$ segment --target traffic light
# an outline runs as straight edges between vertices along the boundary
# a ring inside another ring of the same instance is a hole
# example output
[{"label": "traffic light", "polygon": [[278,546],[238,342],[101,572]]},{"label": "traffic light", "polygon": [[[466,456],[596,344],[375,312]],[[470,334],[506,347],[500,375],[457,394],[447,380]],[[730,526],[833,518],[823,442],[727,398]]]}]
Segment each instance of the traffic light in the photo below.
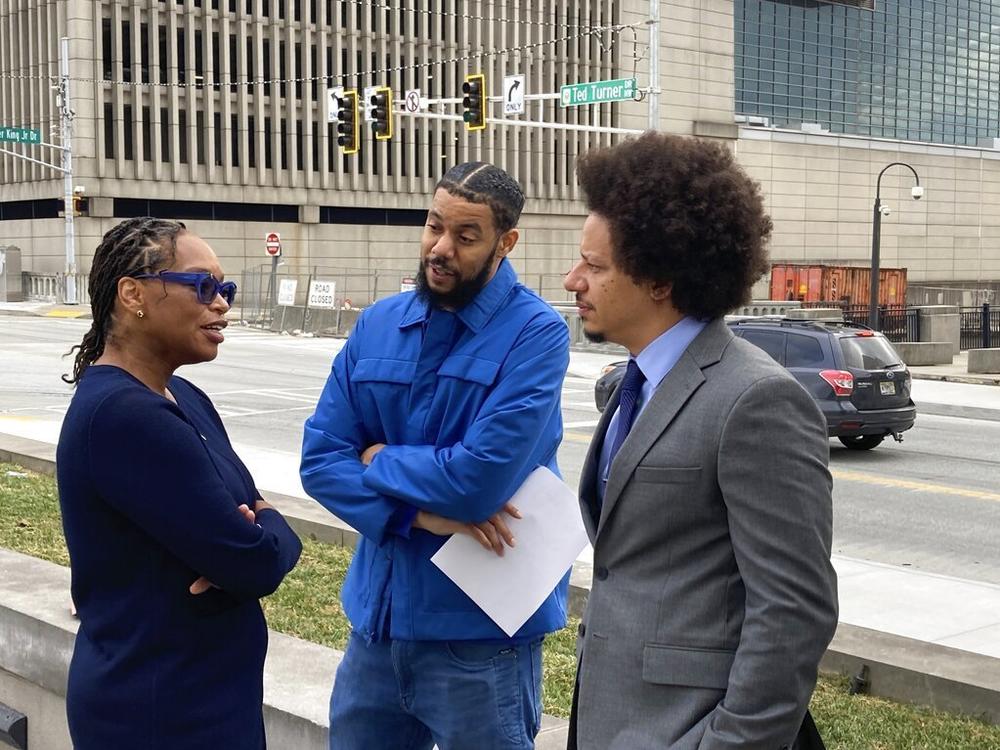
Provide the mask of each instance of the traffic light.
[{"label": "traffic light", "polygon": [[370,101],[372,108],[372,129],[377,140],[388,140],[392,138],[393,132],[392,91],[390,87],[377,87]]},{"label": "traffic light", "polygon": [[483,130],[486,126],[486,87],[484,74],[467,74],[462,87],[463,95],[463,119],[467,131]]},{"label": "traffic light", "polygon": [[359,149],[359,111],[358,94],[356,90],[352,89],[344,91],[342,96],[338,98],[339,109],[337,130],[339,135],[337,141],[344,154],[356,154]]}]

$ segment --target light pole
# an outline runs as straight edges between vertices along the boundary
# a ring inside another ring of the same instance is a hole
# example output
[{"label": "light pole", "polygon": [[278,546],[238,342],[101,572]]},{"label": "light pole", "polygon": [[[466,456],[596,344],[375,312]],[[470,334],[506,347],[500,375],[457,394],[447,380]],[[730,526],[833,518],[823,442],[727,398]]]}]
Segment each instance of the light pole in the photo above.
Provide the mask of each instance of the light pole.
[{"label": "light pole", "polygon": [[878,330],[878,307],[880,256],[880,230],[882,213],[883,209],[880,198],[880,186],[882,177],[887,170],[894,166],[902,166],[907,168],[913,173],[916,183],[911,190],[911,197],[915,200],[919,200],[923,195],[923,189],[920,185],[918,173],[911,165],[901,162],[893,162],[882,169],[877,178],[877,188],[873,214],[872,247],[870,293],[868,323],[870,328]]}]

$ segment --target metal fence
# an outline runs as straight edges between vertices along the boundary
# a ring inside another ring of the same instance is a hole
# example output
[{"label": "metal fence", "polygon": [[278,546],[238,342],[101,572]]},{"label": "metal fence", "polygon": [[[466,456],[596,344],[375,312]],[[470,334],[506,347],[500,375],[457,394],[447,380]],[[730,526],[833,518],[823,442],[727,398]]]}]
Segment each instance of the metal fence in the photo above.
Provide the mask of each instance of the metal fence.
[{"label": "metal fence", "polygon": [[980,306],[960,308],[960,348],[964,350],[980,348],[987,348],[1000,347],[1000,308],[993,308],[989,303],[985,303]]},{"label": "metal fence", "polygon": [[[878,323],[876,327],[892,342],[920,341],[920,323],[919,310],[915,307],[909,307],[902,305],[887,305],[878,307]],[[845,321],[868,326],[869,320],[869,309],[867,304],[847,304],[835,302],[805,303],[804,306],[812,308],[821,307],[841,309]]]},{"label": "metal fence", "polygon": [[[241,274],[236,305],[240,308],[240,319],[245,323],[278,331],[296,331],[340,335],[348,333],[359,310],[378,300],[412,287],[417,270],[381,269],[373,270],[356,268],[315,266],[304,270],[289,270],[283,266],[274,267],[266,263],[248,269]],[[562,302],[573,298],[561,287],[564,274],[558,273],[520,274],[520,281],[549,301]],[[310,288],[316,292],[310,300]]]}]

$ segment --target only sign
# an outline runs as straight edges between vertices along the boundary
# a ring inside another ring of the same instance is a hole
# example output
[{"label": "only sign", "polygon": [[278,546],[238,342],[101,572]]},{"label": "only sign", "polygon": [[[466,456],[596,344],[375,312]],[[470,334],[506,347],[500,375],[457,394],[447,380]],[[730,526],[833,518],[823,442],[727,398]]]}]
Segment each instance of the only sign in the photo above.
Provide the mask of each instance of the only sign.
[{"label": "only sign", "polygon": [[266,255],[274,257],[279,257],[281,254],[281,247],[279,234],[275,232],[266,233],[265,240]]}]

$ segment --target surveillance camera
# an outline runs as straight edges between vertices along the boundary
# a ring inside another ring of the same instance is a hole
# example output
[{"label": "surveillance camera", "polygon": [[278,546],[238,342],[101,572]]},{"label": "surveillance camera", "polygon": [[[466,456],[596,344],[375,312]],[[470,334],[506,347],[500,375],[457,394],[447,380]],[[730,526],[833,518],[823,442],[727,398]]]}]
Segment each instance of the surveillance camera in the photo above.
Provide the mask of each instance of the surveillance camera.
[{"label": "surveillance camera", "polygon": [[78,185],[73,188],[73,192],[78,195],[81,195],[85,193],[85,187],[80,185]]},{"label": "surveillance camera", "polygon": [[880,212],[883,216],[889,216],[891,213],[891,209],[889,206],[885,205],[881,205],[880,210],[879,208]]},{"label": "surveillance camera", "polygon": [[916,185],[911,190],[911,195],[914,200],[919,200],[923,197],[924,191],[922,186]]}]

